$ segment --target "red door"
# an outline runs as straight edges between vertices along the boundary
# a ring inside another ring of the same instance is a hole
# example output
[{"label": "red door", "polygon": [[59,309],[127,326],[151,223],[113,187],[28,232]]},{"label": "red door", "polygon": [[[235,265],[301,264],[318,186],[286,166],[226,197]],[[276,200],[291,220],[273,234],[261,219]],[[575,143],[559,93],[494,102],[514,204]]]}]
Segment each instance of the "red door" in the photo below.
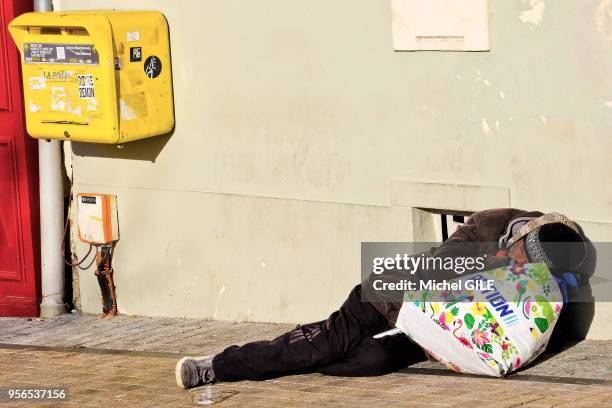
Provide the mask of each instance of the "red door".
[{"label": "red door", "polygon": [[31,9],[33,1],[21,0],[0,0],[0,316],[35,316],[39,315],[40,290],[38,188],[38,170],[37,143],[26,135],[25,130],[18,50],[8,34],[7,25],[14,17]]}]

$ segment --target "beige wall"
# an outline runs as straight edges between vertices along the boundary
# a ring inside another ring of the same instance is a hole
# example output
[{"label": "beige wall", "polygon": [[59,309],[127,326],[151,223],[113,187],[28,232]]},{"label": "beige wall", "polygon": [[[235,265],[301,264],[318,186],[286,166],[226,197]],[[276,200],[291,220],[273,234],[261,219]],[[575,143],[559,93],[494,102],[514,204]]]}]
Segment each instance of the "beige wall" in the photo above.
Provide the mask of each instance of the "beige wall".
[{"label": "beige wall", "polygon": [[[293,322],[322,318],[341,302],[347,290],[359,280],[359,243],[363,240],[408,240],[429,234],[412,228],[413,206],[469,210],[505,206],[563,212],[581,222],[593,240],[612,239],[612,191],[610,185],[612,146],[612,22],[609,1],[546,0],[543,16],[529,12],[531,1],[492,0],[491,53],[435,52],[392,52],[390,1],[201,0],[56,0],[57,9],[117,8],[158,9],[166,15],[171,31],[176,117],[175,134],[127,144],[122,147],[73,144],[75,190],[118,194],[121,236],[115,262],[120,311],[131,314],[208,317]],[[80,273],[82,308],[88,312],[99,311],[99,293],[91,271]],[[600,323],[612,317],[609,309],[601,308]],[[599,328],[595,337],[612,336],[612,331]]]}]

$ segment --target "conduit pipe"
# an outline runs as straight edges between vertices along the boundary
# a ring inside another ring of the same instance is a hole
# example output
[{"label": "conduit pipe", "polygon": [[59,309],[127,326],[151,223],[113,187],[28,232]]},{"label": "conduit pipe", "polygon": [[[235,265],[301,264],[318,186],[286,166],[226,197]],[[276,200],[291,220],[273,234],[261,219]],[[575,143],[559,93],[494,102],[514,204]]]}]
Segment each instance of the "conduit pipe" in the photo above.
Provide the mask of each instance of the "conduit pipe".
[{"label": "conduit pipe", "polygon": [[[41,280],[42,300],[40,306],[40,314],[42,318],[58,316],[65,313],[67,309],[64,299],[64,265],[61,247],[63,232],[64,209],[62,176],[61,169],[61,141],[40,139],[38,143],[39,153],[39,181],[40,203],[41,253]],[[34,11],[47,12],[53,11],[52,0],[34,0]]]}]

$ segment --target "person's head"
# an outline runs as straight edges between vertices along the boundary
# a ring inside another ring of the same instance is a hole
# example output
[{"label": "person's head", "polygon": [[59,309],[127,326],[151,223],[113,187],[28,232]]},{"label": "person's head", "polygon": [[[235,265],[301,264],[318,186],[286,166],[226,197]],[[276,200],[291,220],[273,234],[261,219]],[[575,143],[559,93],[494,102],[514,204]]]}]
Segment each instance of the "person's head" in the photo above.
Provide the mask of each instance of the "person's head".
[{"label": "person's head", "polygon": [[586,246],[583,237],[574,228],[562,223],[551,223],[542,225],[525,235],[525,237],[514,244],[509,249],[509,255],[513,260],[523,263],[527,262],[532,263],[544,263],[551,269],[558,269],[568,271],[574,271],[580,266],[586,257]]}]

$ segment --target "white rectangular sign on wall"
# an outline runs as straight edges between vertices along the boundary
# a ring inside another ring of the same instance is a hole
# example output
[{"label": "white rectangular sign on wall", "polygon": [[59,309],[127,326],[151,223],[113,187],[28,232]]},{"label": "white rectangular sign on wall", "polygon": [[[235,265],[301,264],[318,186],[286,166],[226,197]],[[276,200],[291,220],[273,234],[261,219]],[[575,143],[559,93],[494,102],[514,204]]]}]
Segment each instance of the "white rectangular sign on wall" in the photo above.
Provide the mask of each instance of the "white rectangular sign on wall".
[{"label": "white rectangular sign on wall", "polygon": [[398,51],[433,50],[462,51],[486,51],[490,50],[489,33],[489,0],[392,0],[392,24],[394,49]]}]

